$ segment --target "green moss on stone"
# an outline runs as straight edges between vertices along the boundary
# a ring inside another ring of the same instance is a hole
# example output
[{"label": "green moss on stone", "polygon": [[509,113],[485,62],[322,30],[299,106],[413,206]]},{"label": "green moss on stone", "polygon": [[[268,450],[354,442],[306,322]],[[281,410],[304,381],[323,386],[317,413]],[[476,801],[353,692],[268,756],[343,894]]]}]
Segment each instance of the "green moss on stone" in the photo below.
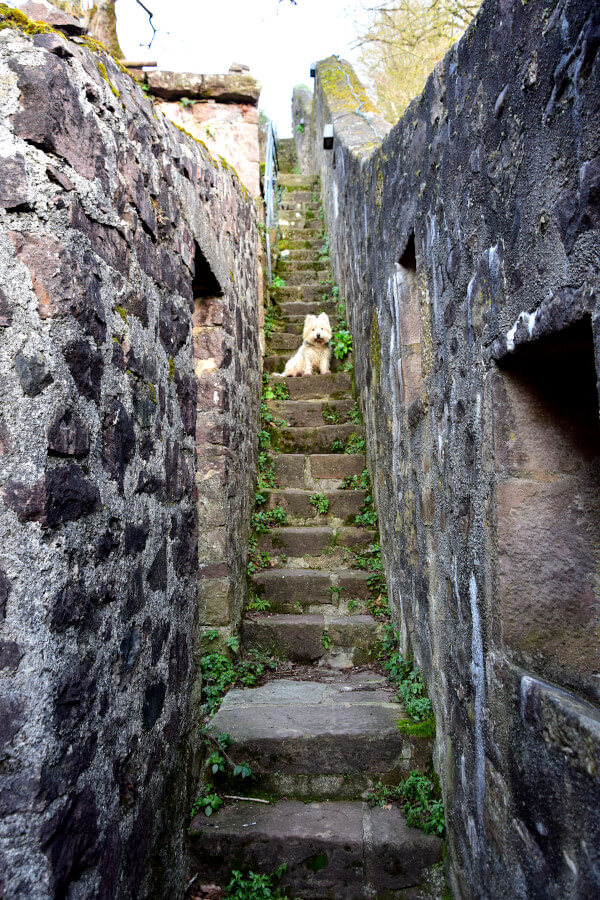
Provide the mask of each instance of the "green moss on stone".
[{"label": "green moss on stone", "polygon": [[96,64],[99,71],[103,79],[107,82],[114,96],[120,99],[120,93],[118,89],[113,85],[108,76],[107,71],[105,65],[101,61],[97,61]]},{"label": "green moss on stone", "polygon": [[30,35],[49,33],[60,33],[46,23],[33,21],[28,18],[23,12],[17,9],[13,9],[5,4],[0,4],[0,30],[11,29],[20,31],[25,34]]},{"label": "green moss on stone", "polygon": [[370,357],[371,363],[375,376],[377,382],[379,382],[381,369],[381,350],[376,307],[375,309],[374,307],[371,321],[370,342]]}]

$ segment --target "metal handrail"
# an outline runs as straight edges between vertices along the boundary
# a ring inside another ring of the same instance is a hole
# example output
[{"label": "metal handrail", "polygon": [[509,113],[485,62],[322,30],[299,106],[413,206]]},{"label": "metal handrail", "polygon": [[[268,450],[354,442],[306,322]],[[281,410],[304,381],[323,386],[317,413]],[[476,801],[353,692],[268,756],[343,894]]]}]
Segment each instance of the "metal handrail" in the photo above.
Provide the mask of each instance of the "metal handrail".
[{"label": "metal handrail", "polygon": [[277,150],[277,131],[273,122],[269,121],[266,150],[265,163],[264,188],[267,262],[269,285],[272,284],[271,244],[270,239],[271,231],[276,227],[278,219],[277,192],[277,176],[279,169]]}]

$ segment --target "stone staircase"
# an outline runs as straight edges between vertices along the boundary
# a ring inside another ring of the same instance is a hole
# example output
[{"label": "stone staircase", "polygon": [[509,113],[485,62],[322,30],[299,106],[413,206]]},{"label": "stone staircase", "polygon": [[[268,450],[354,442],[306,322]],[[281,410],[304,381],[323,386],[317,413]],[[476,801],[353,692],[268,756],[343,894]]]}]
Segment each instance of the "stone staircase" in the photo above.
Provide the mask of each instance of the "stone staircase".
[{"label": "stone staircase", "polygon": [[[269,340],[265,368],[271,385],[286,385],[290,398],[268,400],[269,412],[289,425],[271,427],[271,450],[276,487],[266,492],[266,508],[283,507],[287,523],[258,536],[258,550],[269,553],[273,565],[252,575],[254,592],[270,605],[264,612],[246,611],[242,626],[242,648],[276,652],[289,661],[283,677],[277,672],[262,687],[229,691],[209,727],[230,736],[229,756],[236,762],[249,762],[255,775],[250,794],[271,801],[229,803],[209,820],[201,813],[192,821],[190,843],[194,871],[200,880],[227,885],[231,869],[272,872],[285,861],[288,867],[279,885],[292,898],[430,898],[429,873],[441,859],[441,841],[408,827],[398,806],[370,808],[364,798],[379,780],[391,786],[415,770],[424,771],[431,756],[431,740],[401,734],[396,725],[406,715],[374,663],[383,626],[364,609],[369,596],[367,573],[352,566],[353,552],[367,549],[377,537],[375,532],[354,524],[365,500],[365,491],[341,489],[345,477],[359,475],[365,467],[364,454],[332,452],[332,443],[363,435],[363,425],[347,420],[355,406],[350,375],[346,371],[288,379],[281,375],[285,362],[298,346],[306,313],[327,311],[335,329],[337,321],[327,267],[318,251],[323,245],[317,186],[296,175],[283,175],[280,226],[288,253],[276,271],[286,282],[278,291],[279,323]],[[328,510],[319,512],[310,498],[316,493],[328,501]]]}]

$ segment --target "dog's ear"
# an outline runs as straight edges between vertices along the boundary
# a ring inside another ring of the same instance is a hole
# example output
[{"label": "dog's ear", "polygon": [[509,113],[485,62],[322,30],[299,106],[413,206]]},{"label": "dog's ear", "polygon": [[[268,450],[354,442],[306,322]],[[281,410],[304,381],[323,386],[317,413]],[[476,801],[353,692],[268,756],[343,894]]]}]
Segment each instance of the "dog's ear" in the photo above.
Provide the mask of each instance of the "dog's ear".
[{"label": "dog's ear", "polygon": [[303,330],[303,339],[306,340],[307,335],[317,320],[316,316],[312,314],[308,314],[305,319]]},{"label": "dog's ear", "polygon": [[329,316],[325,313],[321,313],[318,320],[322,321],[327,328],[330,328],[330,323]]}]

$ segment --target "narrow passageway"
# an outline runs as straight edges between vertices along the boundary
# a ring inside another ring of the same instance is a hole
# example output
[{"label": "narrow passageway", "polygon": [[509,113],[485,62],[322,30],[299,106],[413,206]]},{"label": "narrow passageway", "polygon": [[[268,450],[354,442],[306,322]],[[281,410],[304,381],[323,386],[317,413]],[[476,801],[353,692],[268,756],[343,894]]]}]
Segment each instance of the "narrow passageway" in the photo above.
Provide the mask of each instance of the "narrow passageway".
[{"label": "narrow passageway", "polygon": [[268,802],[229,802],[209,820],[201,810],[192,821],[190,843],[195,876],[226,886],[232,869],[273,873],[283,862],[288,866],[278,885],[291,897],[331,898],[404,897],[430,897],[441,880],[441,839],[408,827],[400,805],[388,802],[398,785],[412,773],[430,772],[431,737],[404,733],[397,725],[410,719],[377,660],[380,648],[393,641],[380,562],[377,526],[366,469],[364,428],[353,393],[351,361],[332,360],[332,373],[287,378],[282,375],[285,362],[299,346],[306,314],[327,312],[333,330],[345,327],[343,306],[331,281],[318,184],[299,175],[282,174],[280,214],[281,243],[268,322],[263,394],[262,475],[247,606],[242,625],[242,651],[275,654],[283,661],[261,686],[230,691],[209,724],[211,734],[229,734],[228,753],[232,760],[250,765],[255,775],[248,795]]}]

